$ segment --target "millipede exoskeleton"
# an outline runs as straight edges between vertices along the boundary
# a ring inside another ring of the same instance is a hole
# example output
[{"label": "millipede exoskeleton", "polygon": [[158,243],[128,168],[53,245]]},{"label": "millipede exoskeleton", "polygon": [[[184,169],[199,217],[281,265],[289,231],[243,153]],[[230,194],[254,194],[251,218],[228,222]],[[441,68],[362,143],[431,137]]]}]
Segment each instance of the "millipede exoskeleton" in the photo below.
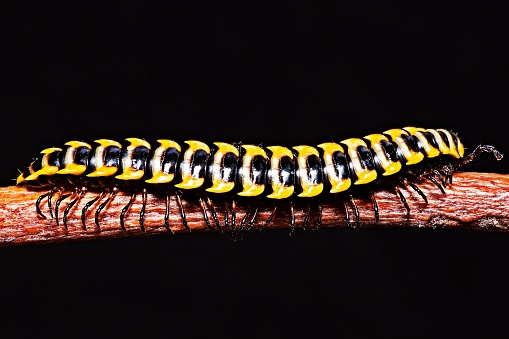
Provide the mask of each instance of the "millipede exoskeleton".
[{"label": "millipede exoskeleton", "polygon": [[[176,197],[184,227],[189,230],[182,202],[182,195],[195,194],[203,211],[203,218],[209,228],[223,230],[218,220],[213,200],[219,195],[226,200],[224,230],[234,238],[238,238],[254,224],[258,210],[257,200],[264,199],[275,201],[290,201],[290,234],[295,233],[294,202],[301,200],[315,201],[322,196],[337,197],[344,204],[346,221],[350,226],[358,226],[362,222],[352,192],[358,186],[370,191],[375,219],[379,219],[378,206],[373,192],[382,187],[391,187],[409,214],[410,208],[399,187],[407,186],[416,191],[426,203],[428,199],[415,182],[429,179],[443,194],[445,185],[452,182],[452,172],[474,159],[481,152],[492,153],[499,161],[503,155],[492,146],[480,145],[466,157],[464,146],[455,133],[445,129],[429,129],[406,127],[401,129],[391,129],[379,134],[322,143],[316,146],[302,145],[290,147],[218,142],[210,144],[195,140],[185,141],[186,147],[172,140],[159,139],[155,146],[140,138],[127,138],[125,145],[113,140],[105,139],[96,140],[94,145],[80,141],[68,141],[64,148],[56,147],[43,149],[41,158],[30,163],[28,171],[21,173],[17,179],[18,185],[47,190],[35,203],[37,213],[46,219],[39,206],[46,198],[51,216],[59,223],[58,206],[68,199],[62,218],[63,225],[67,229],[67,219],[70,211],[87,191],[97,191],[97,196],[86,203],[81,212],[83,227],[88,209],[97,201],[101,202],[95,211],[95,224],[99,228],[100,213],[119,191],[130,192],[131,200],[121,211],[119,225],[125,230],[124,219],[137,194],[141,194],[143,206],[139,215],[140,228],[144,231],[144,216],[147,203],[147,192],[162,195],[166,202],[165,226],[171,232],[168,221],[170,196]],[[236,199],[252,199],[253,203],[237,224],[235,212]],[[275,203],[271,214],[265,221],[263,229],[270,223],[279,205]],[[307,207],[303,228],[307,227],[311,206]],[[355,221],[351,223],[347,205],[352,206]],[[317,229],[320,225],[321,208],[318,201]]]}]

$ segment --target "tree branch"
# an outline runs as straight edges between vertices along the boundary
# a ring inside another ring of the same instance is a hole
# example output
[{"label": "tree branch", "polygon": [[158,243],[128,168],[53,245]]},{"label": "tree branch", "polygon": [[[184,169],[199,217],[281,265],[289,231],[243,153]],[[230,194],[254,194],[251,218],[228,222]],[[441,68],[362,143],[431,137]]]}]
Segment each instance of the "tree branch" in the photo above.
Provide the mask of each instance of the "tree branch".
[{"label": "tree branch", "polygon": [[[411,209],[409,216],[394,190],[376,192],[375,196],[379,207],[380,220],[376,224],[372,203],[369,197],[354,196],[361,218],[361,228],[374,227],[419,227],[469,229],[495,231],[509,231],[509,175],[481,173],[455,173],[453,184],[447,186],[445,196],[432,182],[424,181],[417,184],[427,197],[428,203],[424,202],[417,192],[409,187],[400,187]],[[128,203],[130,195],[119,192],[100,214],[100,230],[94,223],[95,212],[100,202],[91,206],[86,215],[86,229],[83,228],[80,217],[83,206],[99,194],[88,192],[70,211],[67,230],[63,227],[61,219],[65,208],[72,198],[65,199],[60,206],[59,213],[60,225],[56,225],[55,219],[44,219],[35,212],[35,200],[45,192],[31,191],[21,187],[0,187],[0,246],[34,243],[45,243],[84,239],[100,239],[171,233],[164,227],[165,199],[149,194],[145,218],[145,233],[139,228],[139,216],[142,196],[138,194],[125,219],[126,231],[120,227],[119,219],[122,208]],[[321,201],[322,211],[322,227],[344,228],[349,227],[345,219],[344,201],[348,207],[351,225],[355,226],[354,210],[349,199],[345,200],[343,194],[343,199],[334,197]],[[274,218],[267,229],[289,227],[290,215],[290,204],[285,201],[270,201],[262,199],[259,204],[259,212],[256,217],[253,230],[261,228],[277,203],[278,208]],[[189,226],[192,232],[209,230],[204,221],[202,209],[196,197],[183,195],[183,204]],[[169,223],[172,233],[186,233],[175,196],[171,196]],[[236,227],[238,227],[247,210],[253,212],[256,206],[253,199],[236,200]],[[295,221],[298,229],[302,227],[308,205],[306,199],[299,199],[295,206]],[[226,202],[212,195],[222,228]],[[311,204],[309,227],[314,227],[318,218],[318,204]],[[46,198],[41,203],[42,212],[49,217],[49,212]],[[213,221],[210,207],[207,207],[208,216],[212,226],[216,227]],[[58,192],[53,200],[53,205],[58,196]]]}]

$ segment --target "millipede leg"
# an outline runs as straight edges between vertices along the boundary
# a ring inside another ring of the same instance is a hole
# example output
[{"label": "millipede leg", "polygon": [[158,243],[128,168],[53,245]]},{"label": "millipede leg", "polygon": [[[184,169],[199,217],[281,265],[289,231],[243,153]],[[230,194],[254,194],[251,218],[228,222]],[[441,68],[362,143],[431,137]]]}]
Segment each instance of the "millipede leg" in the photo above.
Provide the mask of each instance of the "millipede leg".
[{"label": "millipede leg", "polygon": [[317,223],[316,223],[314,231],[315,233],[319,231],[321,227],[322,221],[322,205],[320,201],[318,203],[318,214]]},{"label": "millipede leg", "polygon": [[453,174],[451,169],[447,167],[445,167],[444,170],[446,176],[446,180],[450,183],[448,184],[452,184]]},{"label": "millipede leg", "polygon": [[446,194],[445,190],[444,189],[440,184],[434,177],[430,175],[426,175],[425,177],[435,184],[439,189],[442,193],[442,194]]},{"label": "millipede leg", "polygon": [[208,217],[208,216],[204,199],[201,197],[200,196],[199,200],[202,210],[204,221],[205,222],[207,227],[211,230],[215,230],[214,229],[210,223]]},{"label": "millipede leg", "polygon": [[348,207],[346,202],[343,202],[343,204],[345,212],[345,218],[347,225],[347,227],[353,227],[350,220],[350,215]]},{"label": "millipede leg", "polygon": [[36,212],[41,216],[46,219],[47,218],[42,212],[40,208],[41,201],[50,194],[51,190],[50,192],[44,194],[38,197],[35,204],[36,208]]},{"label": "millipede leg", "polygon": [[245,224],[247,221],[251,208],[251,204],[249,204],[247,209],[243,217],[240,222],[237,239],[238,238],[240,240],[242,239],[244,234]]},{"label": "millipede leg", "polygon": [[145,212],[147,201],[147,190],[145,189],[143,189],[142,194],[142,207],[140,211],[139,218],[139,222],[141,231],[144,232],[145,232],[144,222]]},{"label": "millipede leg", "polygon": [[304,234],[306,231],[309,223],[311,207],[311,203],[308,202],[307,208],[306,210],[304,219],[302,227],[302,233]]},{"label": "millipede leg", "polygon": [[447,186],[447,181],[438,170],[435,169],[432,171],[435,176],[438,177],[444,188],[445,187]]},{"label": "millipede leg", "polygon": [[51,218],[53,218],[54,217],[53,213],[52,204],[52,198],[55,193],[58,192],[58,189],[53,188],[49,193],[48,200],[48,206],[50,213]]},{"label": "millipede leg", "polygon": [[252,228],[254,224],[256,216],[257,216],[259,208],[259,206],[258,202],[257,202],[255,210],[252,216],[250,222],[249,220],[248,226],[246,232],[249,232]]},{"label": "millipede leg", "polygon": [[232,223],[231,228],[234,235],[237,230],[236,229],[236,203],[235,199],[232,199],[232,203],[231,214]]},{"label": "millipede leg", "polygon": [[357,227],[360,227],[360,216],[357,205],[355,201],[355,200],[351,194],[350,196],[350,200],[353,207],[355,219],[356,219],[356,223]]},{"label": "millipede leg", "polygon": [[375,217],[375,222],[378,223],[379,221],[379,208],[377,203],[376,198],[373,191],[370,192],[372,204]]},{"label": "millipede leg", "polygon": [[68,230],[67,221],[68,214],[70,210],[75,204],[78,201],[79,197],[78,195],[77,197],[70,202],[67,206],[64,211],[63,218],[63,224],[65,229]]},{"label": "millipede leg", "polygon": [[404,206],[407,211],[407,215],[409,218],[409,214],[411,210],[406,200],[406,199],[399,188],[396,187],[395,189],[400,198],[400,199]]},{"label": "millipede leg", "polygon": [[249,207],[248,205],[248,209],[241,220],[239,227],[239,231],[241,231],[245,228],[245,224],[249,216],[250,205]]},{"label": "millipede leg", "polygon": [[83,197],[86,192],[86,188],[82,188],[75,199],[69,203],[67,207],[65,208],[63,216],[63,223],[64,227],[66,230],[68,229],[67,224],[68,215],[73,206]]},{"label": "millipede leg", "polygon": [[110,193],[109,197],[103,202],[99,205],[95,213],[95,218],[94,218],[97,228],[100,229],[99,221],[99,217],[100,213],[109,202],[114,198],[118,191],[118,187],[114,187]]},{"label": "millipede leg", "polygon": [[216,210],[210,198],[208,196],[207,199],[207,203],[209,206],[211,210],[212,217],[217,228],[222,234],[223,232],[223,230],[218,219]]},{"label": "millipede leg", "polygon": [[277,206],[275,206],[273,210],[267,219],[266,219],[264,224],[260,230],[261,232],[265,231],[265,230],[268,226],[272,220],[275,215],[277,210]]},{"label": "millipede leg", "polygon": [[229,236],[232,236],[232,233],[230,228],[229,219],[229,209],[228,202],[225,202],[224,222],[224,227],[227,232],[228,232]]},{"label": "millipede leg", "polygon": [[428,201],[426,196],[419,187],[411,182],[408,182],[405,178],[404,183],[405,185],[409,185],[412,189],[418,193],[427,204],[428,202]]},{"label": "millipede leg", "polygon": [[70,194],[64,194],[60,196],[57,200],[55,204],[55,218],[57,226],[59,226],[58,215],[58,210],[60,205],[63,200],[72,195],[72,193],[68,193]]},{"label": "millipede leg", "polygon": [[84,229],[86,229],[86,213],[90,207],[91,206],[97,201],[102,199],[105,193],[104,191],[102,192],[101,192],[99,196],[98,196],[86,203],[82,210],[81,217],[82,224]]},{"label": "millipede leg", "polygon": [[132,193],[131,197],[129,201],[123,208],[120,215],[120,225],[123,230],[126,230],[124,222],[125,218],[125,216],[127,212],[133,203],[136,196],[136,193]]},{"label": "millipede leg", "polygon": [[188,225],[184,209],[182,203],[181,194],[178,190],[176,193],[176,195],[177,203],[180,210],[181,217],[182,219],[182,223],[185,228],[187,232],[191,232],[191,230]]},{"label": "millipede leg", "polygon": [[169,223],[170,204],[170,196],[167,194],[166,193],[165,202],[166,207],[165,211],[164,222],[165,228],[173,234],[174,233],[171,229]]},{"label": "millipede leg", "polygon": [[292,202],[290,202],[290,234],[289,232],[290,237],[294,237],[295,235],[295,218],[294,207],[294,203]]}]

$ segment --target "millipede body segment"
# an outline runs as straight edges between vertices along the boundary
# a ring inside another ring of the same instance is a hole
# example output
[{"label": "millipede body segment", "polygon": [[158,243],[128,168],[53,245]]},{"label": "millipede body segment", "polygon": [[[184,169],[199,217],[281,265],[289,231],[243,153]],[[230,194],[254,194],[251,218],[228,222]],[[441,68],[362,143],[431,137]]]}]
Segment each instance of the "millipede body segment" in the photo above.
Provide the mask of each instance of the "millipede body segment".
[{"label": "millipede body segment", "polygon": [[[159,139],[155,145],[138,138],[127,138],[124,144],[110,139],[100,139],[91,144],[80,141],[68,141],[64,147],[45,148],[41,153],[42,157],[31,163],[27,171],[21,173],[17,179],[17,184],[33,188],[49,189],[36,203],[38,213],[41,199],[48,197],[51,212],[51,198],[55,193],[59,193],[58,203],[70,196],[74,197],[64,214],[64,224],[69,209],[89,190],[101,192],[98,199],[109,193],[107,200],[96,211],[96,225],[100,210],[121,190],[144,194],[144,212],[147,190],[164,195],[176,195],[178,203],[182,194],[197,193],[208,225],[207,206],[213,207],[211,201],[218,196],[229,197],[234,204],[236,197],[268,198],[275,202],[283,199],[293,201],[326,196],[341,196],[354,203],[351,193],[357,187],[368,188],[371,192],[382,186],[393,186],[409,212],[408,206],[397,185],[408,185],[426,199],[424,195],[414,183],[416,179],[432,180],[442,192],[447,182],[452,182],[452,173],[459,167],[473,160],[482,151],[493,153],[499,159],[503,157],[493,146],[481,145],[466,157],[464,146],[455,133],[445,129],[428,129],[407,127],[400,129],[391,129],[379,134],[371,134],[361,138],[350,138],[335,142],[325,142],[316,146],[302,145],[290,147],[218,142],[210,144],[195,140],[190,140],[180,143],[166,139]],[[123,228],[123,218],[132,201],[122,212],[121,223]],[[181,208],[183,222],[186,227],[185,211]],[[374,210],[378,218],[376,202],[373,197]],[[143,229],[142,215],[139,222]],[[86,213],[86,205],[81,217]],[[357,224],[360,218],[356,215]]]}]

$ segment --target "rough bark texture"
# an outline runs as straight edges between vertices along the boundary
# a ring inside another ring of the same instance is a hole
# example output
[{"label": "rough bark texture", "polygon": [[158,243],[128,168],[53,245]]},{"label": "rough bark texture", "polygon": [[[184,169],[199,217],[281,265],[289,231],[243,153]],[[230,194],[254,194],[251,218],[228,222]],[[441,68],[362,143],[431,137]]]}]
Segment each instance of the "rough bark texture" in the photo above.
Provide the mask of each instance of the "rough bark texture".
[{"label": "rough bark texture", "polygon": [[[509,231],[509,175],[478,173],[455,173],[453,184],[447,186],[445,195],[431,182],[424,181],[418,184],[428,199],[428,204],[410,187],[400,187],[411,209],[409,215],[394,190],[380,191],[374,192],[379,208],[380,221],[376,223],[370,196],[360,195],[354,197],[361,217],[361,228],[374,227],[417,227],[470,229],[496,231]],[[119,217],[122,209],[128,202],[131,195],[120,192],[100,214],[100,229],[94,224],[94,218],[99,202],[91,206],[86,215],[87,227],[83,227],[80,218],[82,207],[89,201],[96,197],[97,193],[88,192],[70,211],[67,231],[63,226],[61,220],[64,209],[71,200],[69,197],[60,204],[59,215],[60,223],[57,227],[56,220],[50,218],[46,199],[42,200],[41,208],[47,219],[42,218],[35,212],[35,200],[45,192],[27,190],[21,187],[0,187],[0,246],[20,244],[60,242],[70,240],[127,237],[158,234],[172,234],[164,226],[165,202],[164,197],[157,197],[149,194],[145,218],[145,233],[139,227],[139,214],[141,207],[141,194],[137,195],[136,199],[126,215],[124,231],[120,226]],[[322,211],[322,220],[321,227],[331,227],[340,228],[355,226],[355,218],[351,202],[343,196],[321,201]],[[261,228],[277,203],[277,213],[266,229],[289,227],[290,215],[290,204],[285,201],[270,201],[260,199],[259,208],[252,232]],[[205,231],[209,230],[204,221],[202,210],[195,195],[183,195],[183,204],[191,232]],[[169,223],[172,232],[177,233],[187,232],[184,228],[175,196],[171,196]],[[297,200],[294,208],[296,225],[298,233],[303,224],[308,204],[306,199]],[[251,199],[236,200],[236,225],[237,229],[247,209],[254,210],[255,205]],[[222,227],[224,220],[225,202],[215,198],[214,203]],[[311,208],[309,227],[313,228],[318,218],[318,204],[312,203]],[[351,226],[346,223],[344,202],[348,208],[351,222]],[[208,214],[211,224],[215,227],[209,207]],[[59,198],[57,193],[53,200]]]}]

